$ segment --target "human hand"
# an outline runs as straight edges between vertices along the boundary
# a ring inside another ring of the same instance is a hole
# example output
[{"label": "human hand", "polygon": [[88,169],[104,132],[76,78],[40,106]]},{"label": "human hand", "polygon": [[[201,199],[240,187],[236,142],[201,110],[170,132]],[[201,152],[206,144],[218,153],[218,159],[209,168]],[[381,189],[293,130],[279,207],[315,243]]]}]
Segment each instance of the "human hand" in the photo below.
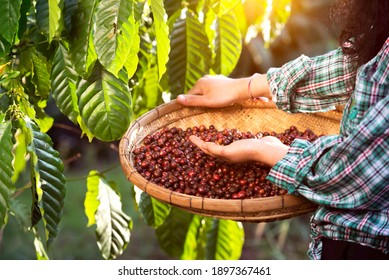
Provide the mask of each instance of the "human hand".
[{"label": "human hand", "polygon": [[231,163],[239,163],[251,161],[256,161],[264,163],[270,166],[273,166],[286,155],[289,148],[288,146],[283,144],[278,138],[271,136],[267,136],[260,139],[245,139],[236,141],[228,145],[224,146],[211,142],[205,142],[196,136],[192,135],[189,139],[192,142],[204,152],[209,155],[216,157]]},{"label": "human hand", "polygon": [[[177,97],[177,101],[182,104],[188,106],[222,107],[228,106],[233,104],[237,102],[241,99],[240,93],[244,87],[244,81],[240,79],[234,79],[230,78],[220,75],[213,76],[209,75],[205,75],[204,77],[200,78],[192,88],[186,94],[182,94]],[[247,100],[249,97],[247,94]]]},{"label": "human hand", "polygon": [[[252,77],[242,78],[230,78],[220,75],[213,76],[207,75],[199,79],[193,87],[186,94],[182,94],[177,97],[178,102],[186,106],[224,107],[243,101],[247,100],[253,97],[263,97],[267,99],[271,99],[269,87],[265,74],[263,75],[253,75]],[[250,93],[248,86],[251,79],[251,84]]]}]

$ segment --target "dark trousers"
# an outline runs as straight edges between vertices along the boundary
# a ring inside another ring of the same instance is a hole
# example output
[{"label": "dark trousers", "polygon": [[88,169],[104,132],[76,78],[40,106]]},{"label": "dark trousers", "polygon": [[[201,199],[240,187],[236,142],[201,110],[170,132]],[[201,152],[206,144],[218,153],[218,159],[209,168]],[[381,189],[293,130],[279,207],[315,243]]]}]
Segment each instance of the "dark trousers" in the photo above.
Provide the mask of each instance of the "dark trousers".
[{"label": "dark trousers", "polygon": [[322,254],[322,260],[389,260],[389,254],[384,254],[383,252],[370,247],[364,246],[356,243],[344,241],[340,241],[323,238],[322,243],[323,241]]}]

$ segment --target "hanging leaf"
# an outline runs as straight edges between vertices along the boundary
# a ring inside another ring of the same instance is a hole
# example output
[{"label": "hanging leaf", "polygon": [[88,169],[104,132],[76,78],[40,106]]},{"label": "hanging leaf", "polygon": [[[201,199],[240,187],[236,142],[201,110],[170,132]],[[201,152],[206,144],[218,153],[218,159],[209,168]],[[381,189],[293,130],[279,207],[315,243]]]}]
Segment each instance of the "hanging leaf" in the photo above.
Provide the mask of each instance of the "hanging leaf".
[{"label": "hanging leaf", "polygon": [[131,113],[131,96],[129,88],[125,81],[117,78],[112,74],[96,65],[95,69],[91,76],[86,80],[82,80],[77,88],[77,93],[79,100],[79,107],[81,116],[88,129],[99,139],[105,141],[113,141],[121,138],[127,129],[130,123]]},{"label": "hanging leaf", "polygon": [[161,93],[160,86],[158,82],[158,71],[157,67],[150,67],[144,74],[144,84],[143,89],[144,91],[143,96],[146,100],[145,107],[149,109],[155,108],[156,106],[160,104],[161,98],[160,99]]},{"label": "hanging leaf", "polygon": [[[59,222],[60,222],[63,212],[64,199],[66,194],[65,177],[63,173],[64,167],[57,151],[53,149],[53,143],[48,135],[40,131],[38,127],[33,122],[26,120],[26,128],[32,132],[32,139],[28,147],[31,159],[33,182],[32,186],[33,196],[33,207],[32,216],[33,225],[40,221],[40,216],[43,217],[44,224],[46,231],[47,244],[49,245],[57,235]],[[38,209],[41,214],[39,216]]]},{"label": "hanging leaf", "polygon": [[132,41],[131,48],[127,56],[127,58],[124,64],[124,67],[127,73],[128,80],[129,79],[131,79],[137,70],[138,68],[139,58],[138,54],[140,50],[140,37],[137,31],[139,31],[139,22],[135,22],[134,25],[134,33],[132,36]]},{"label": "hanging leaf", "polygon": [[180,259],[187,260],[203,259],[204,255],[205,238],[204,239],[205,234],[206,222],[207,219],[199,215],[194,215],[190,225],[188,229],[184,245],[183,252],[180,257]]},{"label": "hanging leaf", "polygon": [[181,10],[182,6],[182,1],[172,0],[164,0],[163,2],[164,6],[164,10],[165,8],[167,14],[169,18],[175,13],[179,10]]},{"label": "hanging leaf", "polygon": [[269,47],[273,41],[282,31],[289,17],[291,10],[291,0],[273,0],[272,3],[271,9],[266,13],[262,23],[262,31],[266,47]]},{"label": "hanging leaf", "polygon": [[139,58],[135,77],[130,81],[133,82],[132,91],[133,104],[132,109],[133,118],[135,119],[150,110],[163,103],[161,86],[158,80],[158,69],[155,55],[153,55],[154,51],[150,36],[148,29],[143,26],[140,30],[140,41]]},{"label": "hanging leaf", "polygon": [[20,174],[25,170],[26,164],[27,158],[26,160],[27,148],[25,136],[25,135],[19,128],[14,134],[15,144],[14,142],[13,149],[13,167],[14,171],[12,177],[12,182],[15,183],[19,177]]},{"label": "hanging leaf", "polygon": [[174,98],[179,94],[184,93],[192,87],[199,78],[208,73],[209,73],[211,57],[211,53],[208,40],[203,25],[195,18],[191,12],[187,11],[186,14],[186,18],[180,18],[175,22],[171,36],[171,50],[168,64],[169,80],[171,86],[172,98]]},{"label": "hanging leaf", "polygon": [[28,22],[28,18],[31,6],[31,1],[33,0],[23,0],[20,9],[20,16],[18,26],[19,24],[18,31],[18,37],[21,38],[22,38],[25,31],[26,31]]},{"label": "hanging leaf", "polygon": [[49,35],[48,40],[50,44],[51,41],[56,35],[59,30],[60,26],[61,10],[59,6],[60,0],[48,0],[49,6]]},{"label": "hanging leaf", "polygon": [[144,72],[143,78],[137,86],[133,87],[133,91],[132,91],[135,102],[133,109],[133,117],[135,118],[141,115],[163,103],[161,86],[158,80],[158,70],[156,66],[152,66]]},{"label": "hanging leaf", "polygon": [[11,48],[11,44],[4,39],[0,36],[0,62],[2,70],[1,68],[0,70],[0,82],[3,83],[3,81],[4,77],[1,77],[3,75],[5,68],[5,63],[9,63],[9,59],[7,56],[10,52]]},{"label": "hanging leaf", "polygon": [[[207,35],[211,50],[215,50],[215,40],[216,36],[215,23],[217,18],[217,14],[211,9],[207,9],[204,14],[204,26],[206,34]],[[212,52],[212,61],[214,61],[215,52],[213,51]]]},{"label": "hanging leaf", "polygon": [[169,58],[170,47],[169,36],[169,29],[167,23],[167,15],[164,8],[163,0],[149,0],[150,4],[151,10],[153,14],[154,23],[156,35],[157,52],[158,70],[158,80],[160,80],[166,71],[166,64]]},{"label": "hanging leaf", "polygon": [[240,1],[242,0],[206,0],[207,3],[218,16],[222,16],[228,13],[235,8],[235,6],[242,2]]},{"label": "hanging leaf", "polygon": [[207,246],[207,250],[206,255],[207,259],[224,260],[235,260],[240,258],[244,242],[244,231],[241,223],[229,220],[218,219],[214,219],[208,232]]},{"label": "hanging leaf", "polygon": [[26,205],[21,201],[17,199],[10,198],[10,215],[14,216],[18,224],[22,229],[27,230],[30,226],[30,211]]},{"label": "hanging leaf", "polygon": [[99,196],[99,189],[100,177],[98,172],[96,171],[90,171],[88,176],[87,179],[87,192],[85,197],[84,204],[85,213],[88,219],[88,223],[87,226],[89,227],[96,224],[95,214],[97,211],[100,203],[98,198]]},{"label": "hanging leaf", "polygon": [[36,253],[37,260],[49,260],[49,258],[46,251],[41,239],[38,234],[36,229],[33,229],[34,235],[35,233],[34,241],[34,245]]},{"label": "hanging leaf", "polygon": [[32,79],[32,81],[36,88],[35,91],[36,95],[41,97],[45,99],[49,96],[50,90],[50,72],[46,57],[35,49],[32,49],[30,53],[33,70]]},{"label": "hanging leaf", "polygon": [[83,77],[88,77],[92,70],[97,58],[96,52],[93,43],[93,39],[92,35],[94,31],[94,17],[97,6],[97,4],[101,1],[97,0],[80,0],[77,9],[72,18],[72,26],[70,42],[70,52],[72,56],[72,60],[75,66],[76,71]]},{"label": "hanging leaf", "polygon": [[38,25],[42,33],[46,34],[48,38],[48,42],[50,43],[58,31],[60,26],[61,10],[59,6],[60,0],[38,0],[35,6],[36,12],[36,17]]},{"label": "hanging leaf", "polygon": [[78,98],[76,92],[77,74],[72,65],[69,52],[68,47],[66,42],[60,41],[55,54],[53,61],[51,76],[52,77],[51,81],[52,95],[54,99],[59,110],[70,119],[73,123],[77,123],[77,116],[79,115],[78,102]]},{"label": "hanging leaf", "polygon": [[[35,120],[42,132],[46,133],[47,132],[51,129],[55,119],[45,114],[43,110],[39,110],[37,113],[36,119]],[[44,106],[43,108],[45,108]]]},{"label": "hanging leaf", "polygon": [[217,74],[221,74],[227,76],[233,71],[239,59],[242,49],[242,39],[240,33],[239,27],[237,24],[237,20],[233,14],[226,14],[222,16],[217,18],[216,23],[215,54],[216,52],[215,61],[213,65],[213,69]]},{"label": "hanging leaf", "polygon": [[169,255],[176,258],[180,257],[184,249],[184,246],[187,233],[193,217],[194,215],[179,209],[180,208],[173,207],[169,215],[163,224],[156,229],[156,233],[158,242],[161,248]]},{"label": "hanging leaf", "polygon": [[158,228],[166,219],[170,213],[171,209],[171,206],[165,203],[159,201],[151,197],[146,193],[142,192],[139,204],[139,209],[141,213],[145,219],[147,224],[148,225],[154,228]]},{"label": "hanging leaf", "polygon": [[69,31],[72,30],[73,24],[73,16],[76,12],[79,4],[79,1],[77,0],[65,0],[63,10],[63,16],[65,28]]},{"label": "hanging leaf", "polygon": [[15,189],[11,179],[13,171],[12,161],[13,157],[12,152],[12,141],[11,122],[4,122],[0,124],[0,180],[0,229],[6,224],[7,220],[7,214],[9,207],[9,200],[11,196]]},{"label": "hanging leaf", "polygon": [[14,37],[17,31],[18,27],[18,21],[20,17],[20,9],[22,1],[20,0],[0,0],[0,35],[8,42],[12,44],[14,40]]},{"label": "hanging leaf", "polygon": [[94,35],[94,43],[100,63],[109,71],[117,77],[119,72],[124,66],[127,59],[130,54],[134,36],[136,32],[135,27],[135,20],[133,10],[132,2],[127,0],[120,0],[118,1],[103,1],[99,3],[96,13],[96,31]]},{"label": "hanging leaf", "polygon": [[95,224],[97,225],[96,230],[97,243],[104,259],[114,259],[118,256],[121,255],[128,244],[130,239],[130,232],[132,225],[131,219],[122,210],[122,205],[120,197],[116,191],[113,183],[106,180],[105,177],[100,174],[96,171],[90,171],[87,181],[87,186],[88,190],[85,202],[85,211],[88,218],[88,226]]}]

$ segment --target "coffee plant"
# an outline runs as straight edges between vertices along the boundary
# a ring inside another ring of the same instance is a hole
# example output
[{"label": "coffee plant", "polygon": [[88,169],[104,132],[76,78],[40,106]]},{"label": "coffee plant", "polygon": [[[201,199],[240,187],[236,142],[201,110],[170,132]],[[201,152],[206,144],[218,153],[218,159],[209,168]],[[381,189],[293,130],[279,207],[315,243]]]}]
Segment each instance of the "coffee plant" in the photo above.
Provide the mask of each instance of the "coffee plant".
[{"label": "coffee plant", "polygon": [[[25,215],[19,209],[18,193],[29,190],[31,194],[31,210],[28,215],[29,223],[26,229],[33,234],[37,259],[49,259],[50,245],[58,235],[67,191],[64,164],[48,133],[56,120],[46,112],[48,102],[53,99],[59,111],[82,130],[83,136],[91,142],[95,139],[106,142],[112,142],[120,139],[133,120],[147,111],[187,90],[204,74],[230,74],[235,68],[248,31],[265,32],[262,24],[267,23],[266,33],[269,40],[275,37],[289,14],[290,1],[284,0],[263,1],[211,0],[190,0],[184,1],[158,0],[0,0],[0,222],[0,229],[6,228],[9,217]],[[172,257],[183,259],[239,259],[244,240],[242,224],[233,221],[213,219],[191,214],[162,203],[143,193],[133,204],[143,215],[149,226],[155,230],[161,248]],[[86,181],[85,211],[89,226],[96,225],[96,239],[103,258],[113,259],[121,255],[129,243],[132,226],[131,218],[122,209],[121,196],[113,180],[97,170],[91,170]],[[22,174],[28,174],[30,181],[28,186],[19,187],[18,183]],[[250,18],[245,16],[246,10],[256,11]]]}]

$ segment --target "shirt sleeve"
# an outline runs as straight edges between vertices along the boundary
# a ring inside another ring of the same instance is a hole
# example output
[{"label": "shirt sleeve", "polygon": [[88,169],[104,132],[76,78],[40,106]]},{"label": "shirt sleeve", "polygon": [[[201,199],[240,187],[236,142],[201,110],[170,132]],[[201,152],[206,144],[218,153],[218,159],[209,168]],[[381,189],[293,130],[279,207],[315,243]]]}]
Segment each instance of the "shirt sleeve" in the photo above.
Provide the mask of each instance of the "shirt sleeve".
[{"label": "shirt sleeve", "polygon": [[267,73],[267,78],[269,83],[272,99],[278,108],[291,113],[302,112],[326,111],[335,109],[335,105],[338,105],[346,103],[354,88],[356,73],[356,68],[352,66],[350,59],[345,56],[340,48],[323,55],[311,58],[303,55],[279,68],[270,68]]},{"label": "shirt sleeve", "polygon": [[286,156],[271,169],[267,179],[291,193],[298,193],[319,204],[337,208],[350,209],[359,209],[380,210],[389,208],[389,95],[368,110],[363,120],[349,137],[345,138],[338,136],[325,136],[312,143],[302,140],[294,140]]}]

